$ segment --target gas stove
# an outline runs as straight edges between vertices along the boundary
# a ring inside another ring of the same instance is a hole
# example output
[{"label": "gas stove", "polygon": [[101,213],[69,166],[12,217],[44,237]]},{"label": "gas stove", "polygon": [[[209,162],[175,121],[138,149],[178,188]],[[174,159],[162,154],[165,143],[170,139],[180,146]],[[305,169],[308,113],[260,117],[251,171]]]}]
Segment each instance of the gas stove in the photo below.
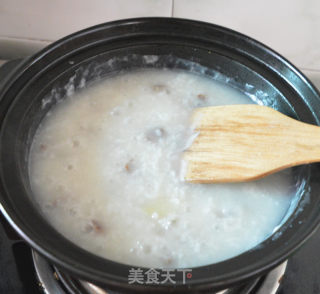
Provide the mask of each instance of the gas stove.
[{"label": "gas stove", "polygon": [[[2,215],[0,215],[0,293],[13,294],[108,294],[115,294],[115,292],[100,288],[90,283],[80,280],[61,271],[29,247],[13,230],[6,221]],[[241,286],[221,291],[215,294],[320,294],[320,257],[318,257],[318,249],[320,246],[320,229],[304,246],[303,248],[287,261],[266,275]],[[4,80],[8,78],[10,73],[22,60],[15,60],[3,64],[0,68],[0,87]]]}]

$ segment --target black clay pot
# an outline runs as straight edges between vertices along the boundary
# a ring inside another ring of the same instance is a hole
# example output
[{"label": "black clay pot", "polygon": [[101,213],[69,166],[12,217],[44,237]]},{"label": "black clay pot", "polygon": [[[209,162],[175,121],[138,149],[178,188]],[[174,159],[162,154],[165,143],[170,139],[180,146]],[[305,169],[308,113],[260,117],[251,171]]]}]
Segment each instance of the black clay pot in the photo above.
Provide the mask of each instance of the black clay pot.
[{"label": "black clay pot", "polygon": [[[117,21],[96,26],[76,33],[54,43],[26,61],[8,78],[0,93],[0,124],[1,128],[0,147],[0,191],[1,211],[16,230],[30,245],[61,269],[78,277],[112,289],[125,290],[129,292],[142,291],[149,293],[160,292],[179,292],[210,291],[227,288],[254,278],[268,271],[288,258],[316,229],[320,219],[320,168],[318,164],[299,167],[295,169],[296,199],[291,206],[289,215],[279,230],[257,247],[236,257],[219,263],[192,269],[192,276],[184,285],[182,277],[177,276],[175,285],[170,284],[156,285],[128,285],[129,266],[107,260],[96,256],[78,247],[66,239],[50,226],[40,212],[33,200],[28,178],[28,155],[31,142],[39,123],[52,106],[66,95],[66,85],[72,81],[76,91],[86,82],[121,71],[144,67],[173,68],[195,71],[213,77],[228,76],[229,84],[250,94],[256,102],[266,104],[308,123],[319,124],[320,114],[320,100],[319,93],[303,74],[281,56],[260,43],[234,31],[222,27],[200,22],[170,18],[142,18]],[[56,99],[46,99],[53,94]],[[185,59],[194,63],[185,63]]]}]

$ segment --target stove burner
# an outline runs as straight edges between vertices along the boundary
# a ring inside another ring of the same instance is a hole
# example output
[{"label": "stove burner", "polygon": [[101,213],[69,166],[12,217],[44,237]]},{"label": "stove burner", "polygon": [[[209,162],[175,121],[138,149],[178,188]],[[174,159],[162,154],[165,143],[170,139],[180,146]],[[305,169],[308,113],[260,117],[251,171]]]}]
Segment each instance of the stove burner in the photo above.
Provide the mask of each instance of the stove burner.
[{"label": "stove burner", "polygon": [[[91,283],[74,278],[64,273],[55,267],[49,264],[47,260],[34,251],[32,251],[33,259],[39,283],[45,294],[120,294],[113,291],[103,289]],[[276,294],[283,276],[286,270],[287,262],[286,261],[268,274],[267,275],[241,286],[221,291],[215,294]]]}]

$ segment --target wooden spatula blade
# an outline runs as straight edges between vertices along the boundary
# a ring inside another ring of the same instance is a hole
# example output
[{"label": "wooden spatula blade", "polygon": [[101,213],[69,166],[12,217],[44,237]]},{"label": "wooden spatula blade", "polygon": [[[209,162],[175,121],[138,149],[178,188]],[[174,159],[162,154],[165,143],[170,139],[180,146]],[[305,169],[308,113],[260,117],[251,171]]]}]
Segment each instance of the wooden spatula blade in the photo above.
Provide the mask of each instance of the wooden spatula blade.
[{"label": "wooden spatula blade", "polygon": [[230,182],[236,182],[253,180],[292,166],[313,162],[320,161],[320,127],[300,122],[282,114],[274,109],[265,106],[253,105],[232,105],[230,106],[220,106],[201,108],[195,110],[193,117],[196,126],[195,131],[199,133],[189,148],[184,152],[184,159],[186,163],[186,169],[184,177],[186,181],[197,183]]}]

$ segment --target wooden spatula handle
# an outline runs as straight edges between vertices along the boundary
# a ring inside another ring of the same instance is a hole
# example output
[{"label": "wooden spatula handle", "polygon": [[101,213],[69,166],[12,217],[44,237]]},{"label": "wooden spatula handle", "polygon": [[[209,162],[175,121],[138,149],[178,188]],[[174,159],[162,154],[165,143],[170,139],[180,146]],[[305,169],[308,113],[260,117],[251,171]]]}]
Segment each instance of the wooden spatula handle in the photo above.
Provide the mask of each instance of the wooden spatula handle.
[{"label": "wooden spatula handle", "polygon": [[197,183],[230,182],[253,180],[291,166],[320,161],[320,127],[301,122],[284,115],[279,112],[268,107],[256,105],[234,105],[232,106],[224,106],[200,108],[195,111],[193,119],[196,125],[195,131],[199,133],[189,149],[184,153],[184,158],[187,163],[185,178],[188,181]]}]

